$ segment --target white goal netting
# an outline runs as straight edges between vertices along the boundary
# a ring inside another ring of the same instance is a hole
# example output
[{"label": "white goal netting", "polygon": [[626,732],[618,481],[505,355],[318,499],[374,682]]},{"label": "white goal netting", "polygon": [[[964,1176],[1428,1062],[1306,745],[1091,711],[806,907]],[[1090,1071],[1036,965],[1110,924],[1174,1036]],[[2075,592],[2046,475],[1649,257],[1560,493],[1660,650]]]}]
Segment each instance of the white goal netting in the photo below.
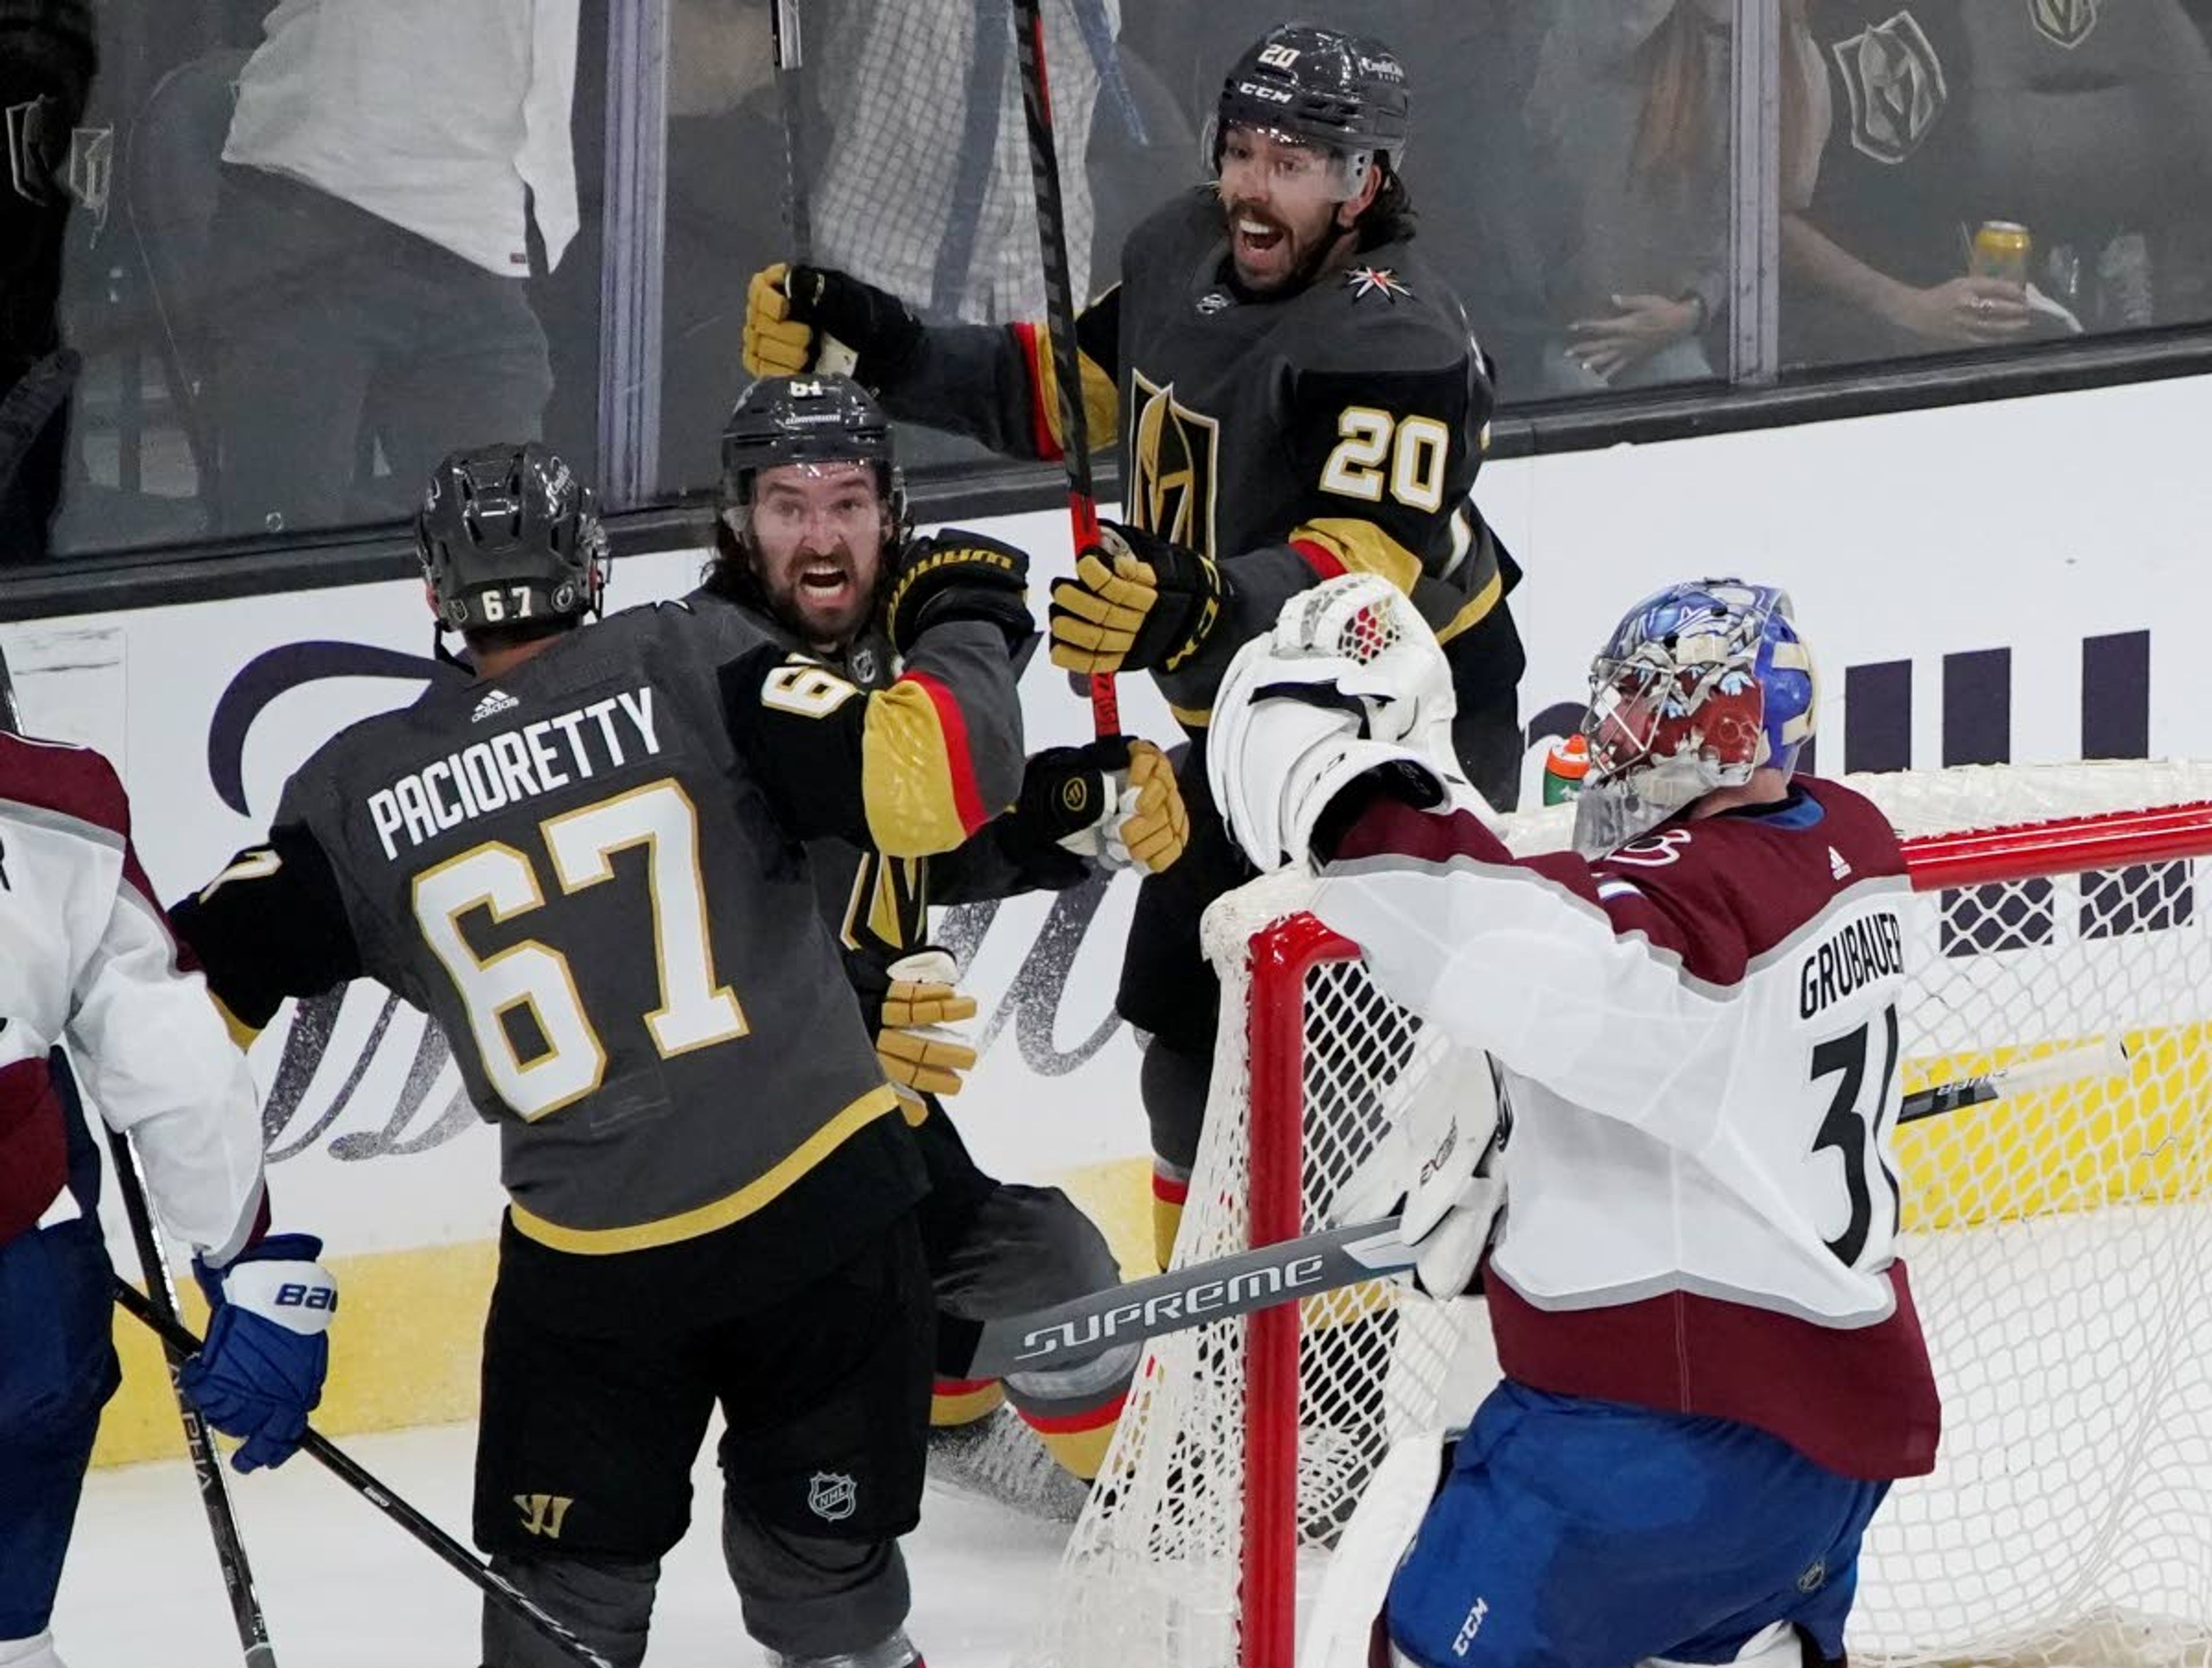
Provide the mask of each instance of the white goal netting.
[{"label": "white goal netting", "polygon": [[[2096,1075],[1901,1127],[1906,1257],[1945,1401],[1945,1432],[1936,1473],[1899,1486],[1869,1536],[1850,1644],[1858,1662],[2212,1668],[2212,763],[1996,767],[1854,779],[1905,837],[1917,885],[1903,1089],[1910,1091],[2110,1040],[2130,1051],[2124,1075]],[[1494,1374],[1479,1301],[1443,1307],[1384,1283],[1313,1299],[1250,1359],[1267,1328],[1232,1321],[1162,1339],[1145,1359],[1100,1482],[1068,1547],[1042,1659],[1065,1668],[1141,1663],[1185,1668],[1288,1668],[1292,1622],[1388,1441],[1404,1430],[1463,1421]],[[1306,883],[1276,876],[1222,900],[1206,922],[1224,998],[1207,1119],[1176,1263],[1203,1262],[1270,1239],[1321,1227],[1333,1192],[1371,1143],[1382,1089],[1401,1074],[1433,1070],[1439,1046],[1365,982],[1356,960],[1310,960],[1323,933],[1296,918]],[[1565,809],[1510,821],[1509,839],[1523,852],[1565,844]],[[1257,1011],[1263,1058],[1253,1059],[1243,1016]]]}]

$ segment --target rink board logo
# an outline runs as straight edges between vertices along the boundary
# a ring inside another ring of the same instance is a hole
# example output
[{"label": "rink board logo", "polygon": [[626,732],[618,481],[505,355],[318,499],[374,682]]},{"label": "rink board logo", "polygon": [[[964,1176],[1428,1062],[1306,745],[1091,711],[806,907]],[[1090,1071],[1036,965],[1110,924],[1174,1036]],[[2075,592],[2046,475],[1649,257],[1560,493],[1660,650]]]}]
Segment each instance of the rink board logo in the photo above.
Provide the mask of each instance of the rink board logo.
[{"label": "rink board logo", "polygon": [[851,1475],[817,1471],[809,1478],[808,1509],[825,1522],[836,1523],[853,1517],[857,1505],[857,1483]]},{"label": "rink board logo", "polygon": [[2100,0],[2027,0],[2032,18],[2037,31],[2058,46],[2071,50],[2083,44],[2097,24]]},{"label": "rink board logo", "polygon": [[1910,10],[1901,10],[1887,21],[1832,46],[1850,105],[1852,144],[1856,150],[1882,165],[1895,166],[1907,161],[1933,129],[1948,103],[1948,88],[1942,64],[1922,27]]},{"label": "rink board logo", "polygon": [[1218,475],[1219,422],[1182,403],[1175,397],[1172,382],[1157,385],[1139,371],[1133,373],[1136,415],[1133,428],[1132,484],[1128,496],[1133,518],[1139,527],[1212,558],[1215,554],[1215,496]]}]

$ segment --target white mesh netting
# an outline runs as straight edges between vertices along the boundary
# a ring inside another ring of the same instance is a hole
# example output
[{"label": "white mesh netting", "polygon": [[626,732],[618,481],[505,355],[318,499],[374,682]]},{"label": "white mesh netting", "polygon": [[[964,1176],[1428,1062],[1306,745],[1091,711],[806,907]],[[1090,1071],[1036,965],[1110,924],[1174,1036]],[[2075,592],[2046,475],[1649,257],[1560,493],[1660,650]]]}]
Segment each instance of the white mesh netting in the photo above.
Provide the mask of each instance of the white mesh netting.
[{"label": "white mesh netting", "polygon": [[[1869,1537],[1850,1645],[1860,1662],[2212,1665],[2212,962],[2211,865],[2182,858],[2067,873],[2070,835],[2039,841],[2051,874],[1917,896],[1904,1089],[1908,1092],[2107,1038],[2125,1042],[2128,1070],[1907,1125],[1897,1132],[1906,1197],[1904,1249],[1945,1398],[1945,1435],[1936,1475],[1899,1485]],[[1140,1368],[1115,1443],[1067,1551],[1040,1656],[1060,1668],[1138,1663],[1188,1668],[1290,1668],[1240,1653],[1247,1428],[1243,1322],[1230,1322],[1161,1339]],[[1390,1439],[1407,1429],[1462,1422],[1494,1374],[1479,1301],[1445,1307],[1382,1283],[1338,1292],[1302,1305],[1296,1426],[1298,1595],[1309,1601],[1331,1543]],[[1315,967],[1287,998],[1302,1027],[1303,1230],[1321,1227],[1333,1192],[1371,1142],[1382,1089],[1400,1073],[1430,1070],[1436,1048],[1348,962]],[[1978,768],[1851,779],[1929,859],[1936,835],[2212,800],[2212,764],[2154,763]],[[1258,930],[1298,910],[1309,883],[1278,875],[1222,900],[1206,925],[1224,998],[1207,1119],[1176,1260],[1178,1266],[1231,1254],[1248,1245],[1252,1070],[1242,1016],[1254,998],[1247,947]],[[1565,845],[1571,808],[1509,820],[1508,840],[1522,852]]]}]

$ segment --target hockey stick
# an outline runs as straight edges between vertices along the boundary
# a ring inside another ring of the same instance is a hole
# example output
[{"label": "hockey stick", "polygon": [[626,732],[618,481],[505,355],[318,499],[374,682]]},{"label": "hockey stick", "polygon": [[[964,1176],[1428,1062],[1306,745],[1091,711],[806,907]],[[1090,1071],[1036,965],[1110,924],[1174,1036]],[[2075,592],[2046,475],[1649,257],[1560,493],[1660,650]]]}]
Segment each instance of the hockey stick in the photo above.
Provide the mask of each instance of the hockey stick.
[{"label": "hockey stick", "polygon": [[[1398,1216],[1335,1228],[1096,1292],[1049,1308],[986,1321],[979,1330],[970,1359],[957,1375],[964,1379],[995,1379],[1010,1372],[1042,1370],[1088,1359],[1119,1344],[1250,1313],[1411,1268],[1417,1258],[1400,1238]],[[1915,1121],[2024,1093],[2124,1071],[2129,1058],[2123,1045],[2111,1040],[1917,1092],[1902,1101],[1899,1122]]]},{"label": "hockey stick", "polygon": [[[1047,326],[1060,409],[1062,458],[1067,478],[1074,549],[1079,554],[1098,542],[1099,528],[1081,379],[1080,351],[1075,334],[1077,312],[1066,246],[1065,215],[1051,112],[1041,0],[1014,0],[1013,13],[1032,171],[1047,308]],[[1111,673],[1091,677],[1090,692],[1096,734],[1103,738],[1121,733],[1117,694]]]},{"label": "hockey stick", "polygon": [[[220,1457],[201,1417],[183,1394],[178,1374],[190,1351],[179,1349],[164,1335],[166,1364],[182,1425],[188,1454],[215,1548],[236,1632],[248,1668],[276,1668],[276,1659],[254,1587],[252,1572]],[[179,1326],[176,1289],[166,1253],[153,1221],[136,1151],[126,1135],[110,1127],[106,1131],[117,1181],[146,1280],[147,1295],[131,1294],[168,1325]],[[65,1067],[55,1075],[67,1082],[67,1096],[82,1115],[75,1085]]]},{"label": "hockey stick", "polygon": [[[804,57],[799,0],[771,0],[770,15],[774,67],[786,166],[786,215],[792,243],[792,265],[811,265],[813,255],[806,176],[801,72]],[[858,361],[853,349],[823,332],[810,368],[823,374],[852,375]]]},{"label": "hockey stick", "polygon": [[[500,1574],[479,1562],[435,1524],[377,1479],[322,1434],[310,1428],[306,1431],[301,1447],[496,1604],[534,1629],[573,1661],[595,1668],[613,1668],[613,1665]],[[113,1296],[121,1307],[155,1331],[174,1356],[196,1353],[202,1343],[178,1321],[159,1313],[147,1296],[118,1277]]]}]

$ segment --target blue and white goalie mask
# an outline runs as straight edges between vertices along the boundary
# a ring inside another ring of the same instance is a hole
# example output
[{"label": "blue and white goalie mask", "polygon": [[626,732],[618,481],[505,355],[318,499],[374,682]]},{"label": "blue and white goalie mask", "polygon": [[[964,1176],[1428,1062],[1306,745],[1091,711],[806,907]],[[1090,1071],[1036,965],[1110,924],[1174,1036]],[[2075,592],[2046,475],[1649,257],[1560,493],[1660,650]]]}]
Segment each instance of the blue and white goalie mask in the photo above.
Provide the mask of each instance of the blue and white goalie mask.
[{"label": "blue and white goalie mask", "polygon": [[1602,857],[1653,828],[1717,789],[1743,785],[1762,766],[1790,774],[1814,729],[1817,689],[1812,657],[1795,630],[1790,598],[1782,590],[1726,578],[1678,584],[1641,602],[1625,616],[1592,664],[1589,707],[1583,723],[1591,766],[1577,804],[1573,845],[1585,858]]}]

